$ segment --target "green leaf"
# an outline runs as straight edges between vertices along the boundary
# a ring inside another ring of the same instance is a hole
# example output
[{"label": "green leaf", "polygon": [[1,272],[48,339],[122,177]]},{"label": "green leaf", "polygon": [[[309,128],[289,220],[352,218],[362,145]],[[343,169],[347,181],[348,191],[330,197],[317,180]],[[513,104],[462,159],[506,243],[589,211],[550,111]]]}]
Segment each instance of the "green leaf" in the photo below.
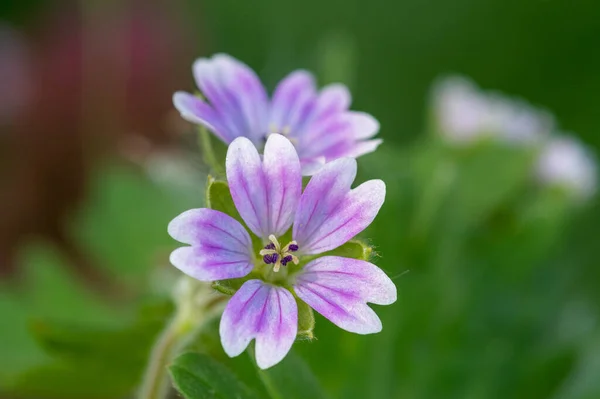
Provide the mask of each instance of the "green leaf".
[{"label": "green leaf", "polygon": [[211,358],[205,355],[197,353],[187,353],[178,357],[169,368],[175,388],[187,399],[206,399],[213,398],[226,399],[235,398],[246,399],[259,398],[251,391],[241,382],[237,378],[233,373],[224,366]]},{"label": "green leaf", "polygon": [[315,319],[313,309],[303,301],[298,298],[296,298],[298,309],[298,339],[314,339],[313,331],[315,326]]},{"label": "green leaf", "polygon": [[[319,382],[309,367],[301,357],[290,351],[282,362],[266,370],[260,370],[254,361],[254,363],[258,374],[272,399],[323,399],[327,397]],[[253,351],[248,351],[253,357]]]}]

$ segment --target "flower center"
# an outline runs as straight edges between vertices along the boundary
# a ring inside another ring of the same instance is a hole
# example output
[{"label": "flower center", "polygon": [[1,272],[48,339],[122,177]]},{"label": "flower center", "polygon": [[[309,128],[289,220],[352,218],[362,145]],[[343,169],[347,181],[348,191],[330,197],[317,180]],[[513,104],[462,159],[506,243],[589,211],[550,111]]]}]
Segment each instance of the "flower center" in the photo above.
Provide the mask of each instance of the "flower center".
[{"label": "flower center", "polygon": [[300,262],[297,256],[293,255],[299,248],[296,241],[292,241],[283,247],[281,247],[277,239],[273,234],[269,236],[270,243],[263,248],[259,253],[263,257],[263,261],[267,264],[273,264],[273,271],[278,272],[281,266],[286,266],[290,261],[297,265]]}]

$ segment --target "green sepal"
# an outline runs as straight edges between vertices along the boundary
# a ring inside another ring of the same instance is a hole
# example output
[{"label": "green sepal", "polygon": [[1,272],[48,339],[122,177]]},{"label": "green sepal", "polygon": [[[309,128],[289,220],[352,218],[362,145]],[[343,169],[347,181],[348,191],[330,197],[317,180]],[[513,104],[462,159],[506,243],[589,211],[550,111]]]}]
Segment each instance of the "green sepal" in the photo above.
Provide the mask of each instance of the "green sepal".
[{"label": "green sepal", "polygon": [[298,309],[298,328],[297,339],[302,340],[311,340],[315,338],[313,332],[315,325],[315,321],[314,312],[312,308],[299,298],[296,298],[297,305]]},{"label": "green sepal", "polygon": [[371,260],[375,255],[373,247],[362,241],[357,239],[353,239],[344,244],[339,247],[324,253],[313,256],[302,257],[302,263],[305,264],[310,261],[325,256],[337,256],[367,261]]},{"label": "green sepal", "polygon": [[244,223],[232,199],[228,184],[223,181],[216,180],[211,176],[208,177],[206,192],[206,203],[208,208],[220,211],[232,217],[241,223],[244,224]]},{"label": "green sepal", "polygon": [[210,172],[218,176],[225,176],[225,162],[227,150],[227,146],[207,129],[203,126],[198,126],[198,144],[201,151],[204,163],[210,168]]},{"label": "green sepal", "polygon": [[215,281],[211,283],[211,287],[217,291],[229,296],[232,296],[240,288],[236,285],[234,280],[221,280],[219,281]]}]

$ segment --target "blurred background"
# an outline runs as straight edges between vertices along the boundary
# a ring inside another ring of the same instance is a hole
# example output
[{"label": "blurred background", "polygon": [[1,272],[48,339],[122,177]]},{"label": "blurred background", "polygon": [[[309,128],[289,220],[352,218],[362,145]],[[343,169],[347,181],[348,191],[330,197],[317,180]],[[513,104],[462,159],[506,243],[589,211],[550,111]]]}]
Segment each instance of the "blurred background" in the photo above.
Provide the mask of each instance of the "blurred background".
[{"label": "blurred background", "polygon": [[[540,107],[551,121],[548,136],[567,133],[596,153],[600,148],[600,5],[590,1],[360,0],[254,0],[89,1],[11,0],[0,3],[0,380],[0,398],[129,398],[139,381],[151,343],[170,313],[169,292],[175,277],[167,256],[176,245],[166,233],[167,222],[185,209],[203,206],[206,172],[193,127],[182,120],[170,102],[174,90],[195,90],[190,64],[198,57],[225,51],[254,68],[270,91],[291,70],[303,67],[314,72],[320,84],[343,81],[353,93],[353,108],[373,114],[380,122],[384,146],[359,160],[359,179],[382,178],[389,192],[380,216],[363,235],[379,253],[374,262],[392,276],[400,292],[397,304],[376,309],[383,321],[383,333],[363,337],[344,332],[318,315],[314,341],[295,344],[295,355],[306,362],[330,398],[515,398],[592,399],[600,397],[600,246],[600,206],[594,189],[596,180],[594,159],[571,161],[580,152],[558,151],[542,174],[538,168],[547,144],[513,145],[492,140],[485,134],[459,141],[444,117],[444,105],[465,97],[442,97],[445,76],[460,75],[469,91],[465,119],[474,116],[469,102],[490,90],[526,100],[507,100],[516,111]],[[257,377],[241,359],[227,360],[210,330],[198,346],[220,359],[250,386]]]}]

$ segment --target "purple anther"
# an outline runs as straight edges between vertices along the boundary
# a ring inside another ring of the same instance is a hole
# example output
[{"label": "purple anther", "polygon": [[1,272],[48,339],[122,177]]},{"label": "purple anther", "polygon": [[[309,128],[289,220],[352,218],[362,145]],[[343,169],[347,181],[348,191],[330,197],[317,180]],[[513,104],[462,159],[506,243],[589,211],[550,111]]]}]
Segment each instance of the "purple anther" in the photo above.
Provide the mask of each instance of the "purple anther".
[{"label": "purple anther", "polygon": [[290,244],[288,248],[290,250],[288,251],[294,252],[298,250],[299,248],[297,244]]},{"label": "purple anther", "polygon": [[263,257],[263,261],[267,264],[276,263],[273,260],[273,255],[269,254],[264,256]]},{"label": "purple anther", "polygon": [[275,245],[272,243],[270,243],[264,247],[264,249],[268,249],[271,250],[275,249]]},{"label": "purple anther", "polygon": [[286,255],[281,261],[282,266],[286,266],[287,264],[288,263],[292,261],[293,257],[290,255]]}]

